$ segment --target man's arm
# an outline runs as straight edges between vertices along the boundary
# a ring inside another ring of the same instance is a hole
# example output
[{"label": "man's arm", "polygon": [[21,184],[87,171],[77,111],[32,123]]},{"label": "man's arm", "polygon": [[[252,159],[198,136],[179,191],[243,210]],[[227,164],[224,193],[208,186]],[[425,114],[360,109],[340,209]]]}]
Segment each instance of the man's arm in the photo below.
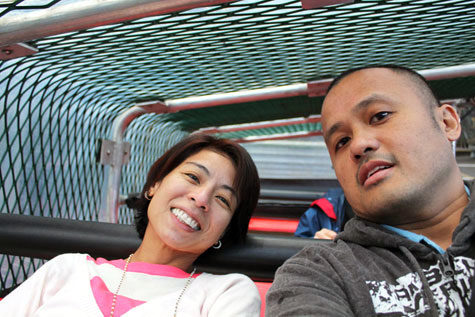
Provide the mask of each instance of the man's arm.
[{"label": "man's arm", "polygon": [[339,274],[334,270],[333,266],[322,257],[316,257],[317,249],[311,248],[307,248],[285,262],[283,266],[279,268],[272,286],[267,294],[266,305],[266,316],[272,317],[289,316],[354,316],[344,290],[344,285]]}]

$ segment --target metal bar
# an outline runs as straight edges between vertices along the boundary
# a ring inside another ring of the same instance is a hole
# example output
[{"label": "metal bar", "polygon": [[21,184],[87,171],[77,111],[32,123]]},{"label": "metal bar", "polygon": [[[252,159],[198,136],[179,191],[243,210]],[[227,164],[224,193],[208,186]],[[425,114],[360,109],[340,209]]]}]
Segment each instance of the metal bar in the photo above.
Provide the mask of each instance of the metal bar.
[{"label": "metal bar", "polygon": [[305,118],[295,118],[283,120],[267,121],[250,123],[246,124],[225,126],[221,127],[202,128],[193,133],[207,133],[205,134],[223,133],[236,132],[241,131],[259,129],[286,126],[300,124],[313,123],[317,123],[321,121],[321,115],[315,115]]},{"label": "metal bar", "polygon": [[[35,216],[0,213],[0,253],[21,256],[50,259],[57,255],[65,253],[87,253],[93,257],[103,257],[110,260],[125,257],[136,250],[141,242],[133,226],[129,225],[115,224]],[[237,272],[245,274],[256,280],[263,279],[273,279],[275,270],[287,259],[310,243],[326,243],[326,240],[304,239],[274,234],[261,234],[249,234],[244,245],[238,245],[201,255],[195,263],[199,270],[218,274]]]},{"label": "metal bar", "polygon": [[468,64],[464,65],[451,66],[442,68],[440,68],[423,70],[419,72],[422,76],[424,76],[428,81],[437,80],[455,78],[462,77],[475,76],[475,64]]},{"label": "metal bar", "polygon": [[259,137],[252,137],[237,139],[233,139],[235,142],[242,143],[256,142],[260,141],[279,140],[287,139],[300,138],[315,136],[321,136],[323,132],[319,131],[313,131],[311,132],[300,132],[285,134],[270,135]]},{"label": "metal bar", "polygon": [[76,1],[72,3],[61,5],[56,5],[47,9],[37,10],[27,13],[19,15],[8,16],[0,19],[0,46],[4,46],[21,42],[25,42],[53,35],[65,33],[105,25],[173,12],[186,10],[198,7],[216,5],[237,0],[163,0],[159,1],[153,0],[89,0],[87,1]]},{"label": "metal bar", "polygon": [[151,104],[143,104],[139,106],[135,106],[125,111],[114,120],[112,128],[112,140],[114,143],[113,157],[111,159],[111,164],[105,167],[104,174],[105,175],[102,191],[101,205],[99,213],[99,221],[105,222],[118,223],[118,211],[120,199],[120,181],[124,155],[123,156],[124,146],[123,137],[126,129],[132,120],[146,113],[157,113],[157,114],[166,112],[166,108],[163,104],[157,103],[153,103]]},{"label": "metal bar", "polygon": [[301,0],[303,10],[304,9],[311,9],[320,8],[324,6],[325,6],[348,3],[352,3],[355,1],[353,0]]},{"label": "metal bar", "polygon": [[265,100],[303,96],[307,95],[307,84],[294,84],[285,86],[240,91],[236,92],[202,96],[191,97],[171,100],[166,100],[165,103],[169,108],[168,112],[171,113],[187,110],[208,107],[218,106],[264,100]]},{"label": "metal bar", "polygon": [[[171,113],[200,108],[226,105],[265,100],[294,97],[299,96],[320,97],[325,96],[328,87],[333,79],[322,79],[324,80],[313,81],[306,83],[300,83],[283,86],[241,91],[236,92],[183,98],[171,100],[167,100],[163,103],[168,107],[167,113]],[[423,70],[419,72],[429,80],[445,79],[458,77],[475,76],[475,64],[467,64],[442,68]]]}]

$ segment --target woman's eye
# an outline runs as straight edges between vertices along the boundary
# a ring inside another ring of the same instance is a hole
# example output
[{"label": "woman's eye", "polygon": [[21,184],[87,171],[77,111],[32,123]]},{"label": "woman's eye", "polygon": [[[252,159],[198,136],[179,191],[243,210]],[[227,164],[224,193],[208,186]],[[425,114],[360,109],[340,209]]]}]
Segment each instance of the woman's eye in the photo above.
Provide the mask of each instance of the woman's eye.
[{"label": "woman's eye", "polygon": [[335,151],[337,151],[345,145],[350,139],[349,137],[344,137],[342,138],[337,142],[335,147]]},{"label": "woman's eye", "polygon": [[195,182],[199,183],[199,178],[195,175],[191,173],[185,173],[186,176]]},{"label": "woman's eye", "polygon": [[221,196],[216,196],[218,200],[219,200],[224,203],[227,207],[230,207],[230,205],[229,201],[225,198]]},{"label": "woman's eye", "polygon": [[378,123],[378,122],[382,121],[388,117],[391,113],[392,112],[384,111],[383,112],[379,112],[372,116],[370,120],[370,124]]}]

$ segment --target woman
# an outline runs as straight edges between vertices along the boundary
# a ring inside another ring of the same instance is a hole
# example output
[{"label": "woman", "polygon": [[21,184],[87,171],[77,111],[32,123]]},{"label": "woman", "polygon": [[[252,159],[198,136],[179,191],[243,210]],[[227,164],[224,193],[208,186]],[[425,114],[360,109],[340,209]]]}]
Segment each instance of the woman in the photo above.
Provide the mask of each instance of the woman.
[{"label": "woman", "polygon": [[241,274],[215,275],[204,273],[197,274],[192,264],[204,251],[222,248],[244,241],[252,211],[256,206],[259,193],[259,180],[256,168],[248,153],[240,146],[230,141],[203,135],[194,135],[183,140],[170,149],[152,165],[139,198],[129,199],[127,204],[136,210],[136,227],[142,242],[137,250],[126,259],[108,261],[102,258],[94,259],[85,254],[67,254],[59,256],[47,263],[0,303],[0,316],[51,316],[56,315],[85,316],[258,316],[260,311],[260,298],[254,283],[247,277]]}]

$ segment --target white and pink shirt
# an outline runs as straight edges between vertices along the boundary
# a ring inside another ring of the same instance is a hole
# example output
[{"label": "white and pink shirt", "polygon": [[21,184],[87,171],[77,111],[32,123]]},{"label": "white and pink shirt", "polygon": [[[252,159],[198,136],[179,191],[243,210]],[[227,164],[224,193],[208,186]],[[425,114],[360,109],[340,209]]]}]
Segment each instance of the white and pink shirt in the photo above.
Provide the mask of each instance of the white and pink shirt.
[{"label": "white and pink shirt", "polygon": [[[94,259],[85,254],[63,254],[49,261],[34,274],[0,302],[0,316],[110,316],[112,299],[122,276],[125,263],[123,259],[110,261],[100,258]],[[114,316],[173,316],[177,300],[183,289],[190,274],[172,266],[135,262],[129,264],[117,298]],[[205,273],[192,275],[192,281],[183,294],[178,306],[177,316],[260,316],[260,296],[254,283],[246,275],[238,274],[216,275]]]}]

